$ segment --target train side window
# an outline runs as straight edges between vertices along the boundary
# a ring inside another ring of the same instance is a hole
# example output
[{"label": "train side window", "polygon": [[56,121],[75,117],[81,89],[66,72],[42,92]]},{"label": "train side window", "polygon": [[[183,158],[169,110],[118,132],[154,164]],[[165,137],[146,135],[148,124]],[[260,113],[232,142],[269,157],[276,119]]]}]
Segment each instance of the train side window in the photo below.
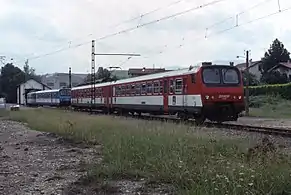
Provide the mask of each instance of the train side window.
[{"label": "train side window", "polygon": [[139,84],[136,84],[135,89],[135,95],[139,95]]},{"label": "train side window", "polygon": [[124,93],[128,96],[130,93],[130,85],[126,85],[126,93]]},{"label": "train side window", "polygon": [[163,81],[160,81],[160,94],[163,94]]},{"label": "train side window", "polygon": [[135,85],[131,85],[131,94],[134,95],[135,95]]},{"label": "train side window", "polygon": [[176,79],[175,82],[175,94],[181,94],[183,89],[183,83],[182,79]]},{"label": "train side window", "polygon": [[152,82],[148,82],[147,85],[147,94],[152,94]]},{"label": "train side window", "polygon": [[122,96],[125,96],[126,92],[126,86],[124,84],[122,87]]},{"label": "train side window", "polygon": [[196,83],[196,76],[194,72],[192,75],[191,73],[191,81],[192,83]]},{"label": "train side window", "polygon": [[170,94],[173,94],[174,92],[174,84],[172,79],[171,78],[169,87],[170,91],[169,89]]},{"label": "train side window", "polygon": [[118,96],[121,96],[121,86],[118,86]]},{"label": "train side window", "polygon": [[167,80],[164,80],[164,94],[167,94],[168,92],[168,84]]},{"label": "train side window", "polygon": [[146,84],[144,82],[142,85],[142,95],[146,94]]},{"label": "train side window", "polygon": [[158,94],[160,89],[159,88],[159,83],[160,82],[156,81],[154,83],[154,91],[155,95],[157,92]]}]

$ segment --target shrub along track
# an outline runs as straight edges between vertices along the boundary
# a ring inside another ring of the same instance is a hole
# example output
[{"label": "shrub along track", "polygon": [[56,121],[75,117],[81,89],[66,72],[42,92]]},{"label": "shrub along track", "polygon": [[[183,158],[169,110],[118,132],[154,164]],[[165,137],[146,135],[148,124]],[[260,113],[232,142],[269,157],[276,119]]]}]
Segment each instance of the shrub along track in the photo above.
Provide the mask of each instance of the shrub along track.
[{"label": "shrub along track", "polygon": [[[245,125],[240,124],[220,123],[210,122],[206,122],[200,126],[205,127],[211,127],[216,128],[231,129],[241,131],[246,131],[260,133],[270,135],[275,135],[285,137],[291,137],[291,129],[284,128],[268,127],[261,126]],[[181,120],[181,119],[174,116],[165,116],[143,115],[125,115],[115,114],[116,113],[110,115],[121,117],[128,117],[137,119],[150,120],[167,121],[176,123],[181,124],[181,123],[189,125],[196,125],[194,120]],[[79,110],[75,110],[71,108],[63,108],[49,107],[49,108],[65,110],[81,112],[85,112],[91,114],[96,114],[109,115],[96,110],[91,111],[90,109]]]}]

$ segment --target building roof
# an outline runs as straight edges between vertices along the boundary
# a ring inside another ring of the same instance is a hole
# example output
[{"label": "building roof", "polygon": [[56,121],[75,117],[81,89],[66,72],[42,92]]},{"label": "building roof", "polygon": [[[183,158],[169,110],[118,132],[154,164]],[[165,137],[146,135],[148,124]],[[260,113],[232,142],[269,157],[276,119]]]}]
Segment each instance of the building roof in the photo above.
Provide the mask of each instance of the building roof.
[{"label": "building roof", "polygon": [[289,61],[287,62],[281,62],[277,65],[268,70],[268,72],[269,72],[280,67],[281,66],[285,67],[283,68],[291,69],[291,62]]},{"label": "building roof", "polygon": [[18,87],[23,84],[29,81],[30,80],[32,80],[42,85],[43,86],[47,87],[48,89],[52,89],[50,87],[45,84],[38,81],[35,79],[32,78],[28,79],[24,82],[23,82],[16,86]]},{"label": "building roof", "polygon": [[[258,65],[263,61],[260,60],[256,60],[258,61],[252,61],[250,64],[249,68],[251,68]],[[241,70],[244,70],[246,67],[246,63],[239,63],[241,64],[237,64],[236,67]]]}]

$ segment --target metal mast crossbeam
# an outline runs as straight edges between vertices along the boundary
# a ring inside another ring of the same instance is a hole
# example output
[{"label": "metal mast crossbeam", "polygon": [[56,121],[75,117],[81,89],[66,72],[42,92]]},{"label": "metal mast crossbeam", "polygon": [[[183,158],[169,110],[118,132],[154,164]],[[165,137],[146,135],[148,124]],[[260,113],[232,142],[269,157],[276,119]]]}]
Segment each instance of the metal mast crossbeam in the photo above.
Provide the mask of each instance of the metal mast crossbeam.
[{"label": "metal mast crossbeam", "polygon": [[141,56],[140,54],[136,54],[122,53],[95,53],[95,40],[92,40],[92,45],[91,62],[91,107],[90,109],[92,114],[93,110],[93,107],[95,107],[96,92],[95,91],[96,73],[95,68],[95,56],[114,56]]}]

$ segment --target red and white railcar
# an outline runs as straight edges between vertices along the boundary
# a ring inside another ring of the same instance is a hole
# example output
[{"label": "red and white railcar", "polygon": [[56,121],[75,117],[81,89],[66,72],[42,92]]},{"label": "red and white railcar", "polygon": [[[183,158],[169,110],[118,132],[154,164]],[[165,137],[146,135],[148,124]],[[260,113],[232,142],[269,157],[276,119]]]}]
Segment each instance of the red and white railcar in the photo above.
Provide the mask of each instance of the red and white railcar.
[{"label": "red and white railcar", "polygon": [[[199,121],[204,121],[206,118],[210,120],[219,122],[237,120],[239,113],[244,110],[244,93],[241,75],[240,71],[236,67],[224,65],[205,65],[179,70],[166,72],[148,75],[105,83],[95,85],[95,103],[93,107],[106,110],[110,112],[117,111],[121,112],[161,114],[177,114],[184,118],[194,118]],[[71,106],[77,108],[91,108],[92,85],[78,87],[72,88],[72,99]]]}]

